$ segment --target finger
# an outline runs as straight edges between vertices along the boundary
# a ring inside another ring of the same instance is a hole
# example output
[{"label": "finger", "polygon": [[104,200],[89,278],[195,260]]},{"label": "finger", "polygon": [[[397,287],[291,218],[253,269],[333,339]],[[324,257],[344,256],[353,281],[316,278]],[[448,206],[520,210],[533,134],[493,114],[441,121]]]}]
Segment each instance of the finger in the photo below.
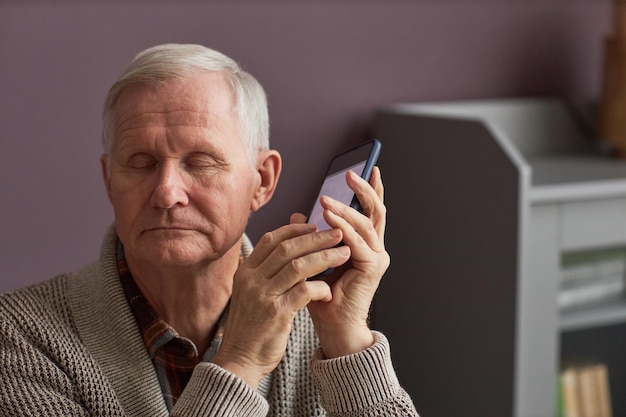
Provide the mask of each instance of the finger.
[{"label": "finger", "polygon": [[[334,228],[342,230],[343,236],[342,240],[344,244],[352,249],[352,257],[359,259],[366,256],[371,250],[380,251],[384,249],[384,247],[378,238],[378,235],[372,226],[370,220],[366,217],[355,211],[355,213],[338,214],[331,210],[329,210],[324,213],[325,220]],[[360,225],[361,222],[367,223],[370,225]],[[350,216],[355,218],[349,219]]]},{"label": "finger", "polygon": [[307,221],[307,216],[301,213],[292,213],[290,217],[290,224],[298,223],[306,223]]},{"label": "finger", "polygon": [[303,283],[307,288],[308,292],[311,294],[310,301],[315,301],[330,302],[332,299],[332,291],[328,283],[322,280],[315,280],[313,281],[306,281]]},{"label": "finger", "polygon": [[344,233],[343,243],[351,249],[352,266],[363,271],[366,269],[373,273],[379,279],[388,267],[390,260],[384,245],[384,241],[380,240],[372,227],[365,229],[368,232],[358,232],[343,218],[330,211],[328,213],[327,222],[335,227],[341,228]]},{"label": "finger", "polygon": [[377,251],[384,251],[384,216],[382,220],[382,231],[377,228],[370,217],[368,217],[332,198],[325,196],[322,199],[322,204],[325,209],[324,218],[331,227],[340,229],[343,234],[343,242],[350,246],[365,245]]},{"label": "finger", "polygon": [[347,178],[348,184],[356,194],[363,209],[363,214],[369,218],[374,226],[379,239],[384,239],[384,233],[386,225],[386,207],[383,202],[384,190],[380,175],[380,170],[376,167],[372,172],[372,176],[369,183],[353,172],[349,174]]},{"label": "finger", "polygon": [[292,224],[283,226],[273,231],[265,233],[258,242],[253,251],[246,261],[246,265],[251,268],[257,267],[266,260],[269,255],[284,241],[300,236],[314,232],[316,229],[315,225],[301,224]]},{"label": "finger", "polygon": [[380,170],[378,166],[374,166],[369,182],[372,187],[375,191],[380,201],[384,203],[384,188],[381,174]]},{"label": "finger", "polygon": [[315,281],[304,281],[295,286],[284,295],[283,302],[294,310],[298,310],[306,306],[312,301],[317,301],[328,302],[332,300],[332,292],[330,286],[325,282],[321,280]]},{"label": "finger", "polygon": [[351,249],[347,246],[339,246],[313,252],[290,261],[272,280],[272,285],[274,290],[278,295],[288,291],[299,283],[304,281],[308,278],[314,276],[331,268],[339,267],[348,261],[351,255]]},{"label": "finger", "polygon": [[[346,257],[335,251],[328,251],[340,243],[343,236],[342,231],[338,229],[332,229],[321,232],[308,233],[290,238],[280,242],[256,268],[256,275],[271,281],[269,291],[277,296],[307,278],[328,268],[344,262],[349,258],[349,253]],[[303,226],[296,224],[292,226]]]}]

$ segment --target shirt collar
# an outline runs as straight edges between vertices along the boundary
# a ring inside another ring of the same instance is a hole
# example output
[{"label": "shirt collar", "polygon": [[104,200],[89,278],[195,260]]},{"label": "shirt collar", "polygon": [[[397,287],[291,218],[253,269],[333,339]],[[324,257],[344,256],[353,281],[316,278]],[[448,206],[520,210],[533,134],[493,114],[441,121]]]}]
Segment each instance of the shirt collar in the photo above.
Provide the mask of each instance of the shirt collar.
[{"label": "shirt collar", "polygon": [[[187,338],[179,335],[177,331],[160,317],[157,312],[149,303],[137,285],[128,267],[122,242],[118,239],[117,243],[116,254],[119,277],[127,299],[139,328],[146,348],[153,361],[158,351],[171,342],[176,344],[175,350],[178,356],[200,361],[200,355],[194,342]],[[201,361],[209,361],[216,354],[222,339],[228,309],[227,305],[218,322],[218,326],[209,348],[203,353]],[[240,265],[244,261],[247,254],[246,242],[243,243],[240,259]]]}]

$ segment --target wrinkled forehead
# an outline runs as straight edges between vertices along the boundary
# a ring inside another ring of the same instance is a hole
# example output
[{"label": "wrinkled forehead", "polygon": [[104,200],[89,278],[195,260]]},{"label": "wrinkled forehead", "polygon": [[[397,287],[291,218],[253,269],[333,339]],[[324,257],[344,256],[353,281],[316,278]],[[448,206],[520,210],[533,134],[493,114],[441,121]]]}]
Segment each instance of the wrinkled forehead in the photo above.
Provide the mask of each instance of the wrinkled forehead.
[{"label": "wrinkled forehead", "polygon": [[135,112],[173,112],[179,110],[186,110],[201,113],[225,115],[234,115],[235,109],[235,99],[231,88],[224,75],[214,72],[203,72],[195,74],[184,79],[172,79],[155,83],[149,83],[138,82],[128,85],[119,95],[115,108],[115,114],[116,118]]},{"label": "wrinkled forehead", "polygon": [[237,128],[238,123],[235,107],[235,101],[229,85],[221,74],[215,73],[204,73],[185,80],[173,80],[163,84],[153,85],[136,83],[123,90],[118,99],[114,114],[114,136],[117,137],[122,132],[151,125],[156,126],[187,126],[208,127],[232,125],[232,128]]}]

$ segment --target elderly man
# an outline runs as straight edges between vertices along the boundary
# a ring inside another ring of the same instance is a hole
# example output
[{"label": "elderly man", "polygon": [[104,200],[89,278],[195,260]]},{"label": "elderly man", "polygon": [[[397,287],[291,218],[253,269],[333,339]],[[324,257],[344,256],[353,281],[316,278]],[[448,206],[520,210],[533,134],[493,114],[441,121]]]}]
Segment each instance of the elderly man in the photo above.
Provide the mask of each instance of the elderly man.
[{"label": "elderly man", "polygon": [[[329,198],[322,199],[326,219],[333,229],[319,233],[299,214],[292,215],[289,224],[265,234],[253,250],[244,232],[250,213],[258,210],[272,198],[282,168],[279,152],[269,149],[267,103],[261,85],[227,56],[198,45],[167,45],[150,48],[137,56],[108,93],[104,110],[102,171],[107,193],[114,210],[115,223],[104,238],[99,261],[85,268],[0,297],[0,409],[11,415],[135,416],[295,416],[328,415],[344,416],[416,415],[413,404],[395,377],[385,336],[368,328],[367,317],[372,298],[390,260],[384,246],[385,211],[380,173],[375,169],[370,184],[352,173],[346,179],[364,207],[363,214]],[[329,268],[337,268],[327,280],[306,280]]]}]

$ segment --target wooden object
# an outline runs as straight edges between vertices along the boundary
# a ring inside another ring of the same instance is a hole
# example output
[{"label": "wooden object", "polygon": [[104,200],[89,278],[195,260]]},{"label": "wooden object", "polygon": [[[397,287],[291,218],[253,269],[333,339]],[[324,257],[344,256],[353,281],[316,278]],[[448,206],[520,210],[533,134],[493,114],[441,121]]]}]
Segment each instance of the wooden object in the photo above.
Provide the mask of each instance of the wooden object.
[{"label": "wooden object", "polygon": [[604,68],[602,84],[602,93],[598,123],[598,134],[611,148],[614,155],[620,158],[626,158],[626,0],[615,0],[613,9],[614,15],[613,33],[606,38],[604,44]]}]

